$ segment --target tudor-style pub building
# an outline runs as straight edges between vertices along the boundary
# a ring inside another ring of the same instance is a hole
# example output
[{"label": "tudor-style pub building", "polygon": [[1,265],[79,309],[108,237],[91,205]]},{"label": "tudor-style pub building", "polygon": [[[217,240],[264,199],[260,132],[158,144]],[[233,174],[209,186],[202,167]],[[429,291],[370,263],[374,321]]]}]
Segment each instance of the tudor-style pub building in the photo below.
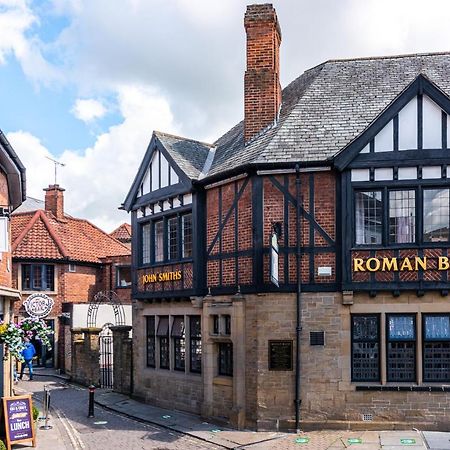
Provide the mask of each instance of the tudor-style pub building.
[{"label": "tudor-style pub building", "polygon": [[328,61],[305,72],[281,91],[279,80],[279,51],[281,32],[273,5],[248,5],[244,21],[247,38],[247,67],[244,83],[244,120],[211,145],[154,131],[142,164],[123,206],[132,214],[134,382],[134,394],[154,404],[180,409],[227,421],[236,426],[260,429],[326,427],[380,427],[387,420],[397,428],[446,429],[450,418],[450,303],[449,291],[450,248],[450,53],[440,53]]}]

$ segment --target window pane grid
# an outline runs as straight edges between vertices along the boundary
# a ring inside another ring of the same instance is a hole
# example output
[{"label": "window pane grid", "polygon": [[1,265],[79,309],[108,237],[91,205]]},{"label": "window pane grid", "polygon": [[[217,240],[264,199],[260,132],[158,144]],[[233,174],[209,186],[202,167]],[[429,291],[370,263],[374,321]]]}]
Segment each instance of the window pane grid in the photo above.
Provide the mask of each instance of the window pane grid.
[{"label": "window pane grid", "polygon": [[190,371],[196,373],[201,373],[201,357],[202,353],[201,336],[201,320],[200,316],[191,316],[190,319]]},{"label": "window pane grid", "polygon": [[187,258],[192,257],[192,214],[187,214],[182,216],[182,241],[183,239],[182,246],[182,257]]},{"label": "window pane grid", "polygon": [[155,222],[154,226],[155,240],[154,244],[155,252],[155,262],[159,262],[163,261],[164,257],[163,243],[164,241],[163,220]]},{"label": "window pane grid", "polygon": [[178,217],[173,217],[168,220],[168,259],[170,260],[178,258]]},{"label": "window pane grid", "polygon": [[410,243],[415,242],[415,190],[408,190],[406,191],[389,191],[389,241],[392,243]]},{"label": "window pane grid", "polygon": [[218,371],[219,375],[229,376],[233,376],[233,348],[232,343],[219,343],[218,367]]},{"label": "window pane grid", "polygon": [[423,220],[424,226],[423,238],[424,242],[447,242],[449,239],[449,215],[450,189],[425,189],[423,196]]},{"label": "window pane grid", "polygon": [[358,191],[355,196],[356,206],[355,211],[356,233],[356,244],[381,244],[382,240],[382,195],[381,191],[368,191],[366,192]]},{"label": "window pane grid", "polygon": [[152,224],[148,223],[142,226],[142,262],[143,264],[147,264],[151,262],[150,255],[151,255],[150,251],[151,229],[151,225]]},{"label": "window pane grid", "polygon": [[388,327],[387,332],[387,381],[411,382],[415,381],[416,375],[416,346],[415,341],[416,337],[415,322],[414,316],[410,315],[403,316],[401,315],[392,315],[387,318]]},{"label": "window pane grid", "polygon": [[378,316],[352,316],[352,381],[379,381],[379,320]]},{"label": "window pane grid", "polygon": [[450,315],[426,315],[424,318],[424,340],[423,353],[424,381],[435,382],[446,382],[450,381]]},{"label": "window pane grid", "polygon": [[156,363],[155,340],[155,316],[148,316],[147,319],[147,367],[155,367]]}]

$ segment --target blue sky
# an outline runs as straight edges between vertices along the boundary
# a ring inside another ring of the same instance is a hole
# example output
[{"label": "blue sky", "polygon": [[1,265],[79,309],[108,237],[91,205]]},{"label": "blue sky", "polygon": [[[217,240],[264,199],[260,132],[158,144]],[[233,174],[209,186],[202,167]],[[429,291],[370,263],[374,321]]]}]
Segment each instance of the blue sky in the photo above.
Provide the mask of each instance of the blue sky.
[{"label": "blue sky", "polygon": [[[87,218],[108,231],[130,218],[116,208],[124,200],[154,130],[160,130],[196,139],[212,142],[243,117],[243,78],[245,67],[245,37],[243,17],[248,1],[237,0],[0,0],[0,126],[27,168],[28,194],[42,199],[42,189],[53,182],[53,167],[47,157],[57,158],[67,165],[60,170],[59,181],[66,190],[66,210],[75,216]],[[448,23],[450,4],[445,0],[429,0],[425,9],[419,0],[339,0],[274,0],[282,31],[281,62],[281,77],[283,87],[309,68],[329,59],[441,51],[449,50],[450,30]]]}]

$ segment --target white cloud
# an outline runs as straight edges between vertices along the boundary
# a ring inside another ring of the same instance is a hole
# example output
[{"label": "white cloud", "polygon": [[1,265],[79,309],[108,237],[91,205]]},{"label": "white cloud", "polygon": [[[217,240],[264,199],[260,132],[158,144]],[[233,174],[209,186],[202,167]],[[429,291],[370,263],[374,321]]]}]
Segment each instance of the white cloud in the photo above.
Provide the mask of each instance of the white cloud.
[{"label": "white cloud", "polygon": [[90,122],[96,119],[102,118],[107,112],[107,110],[101,102],[97,100],[93,99],[77,99],[74,106],[71,111],[76,118],[84,122]]},{"label": "white cloud", "polygon": [[[119,109],[124,118],[121,123],[113,126],[105,133],[98,136],[94,145],[80,153],[72,150],[65,150],[57,159],[66,165],[58,171],[58,183],[65,188],[65,207],[67,212],[77,217],[89,219],[106,231],[111,231],[121,223],[130,220],[127,214],[118,210],[119,205],[124,201],[148,145],[153,129],[160,129],[175,133],[177,132],[168,103],[156,90],[137,85],[117,86]],[[26,132],[20,131],[6,135],[27,169],[28,196],[43,198],[42,188],[54,182],[54,166],[45,156],[51,156],[49,152],[36,137]]]}]

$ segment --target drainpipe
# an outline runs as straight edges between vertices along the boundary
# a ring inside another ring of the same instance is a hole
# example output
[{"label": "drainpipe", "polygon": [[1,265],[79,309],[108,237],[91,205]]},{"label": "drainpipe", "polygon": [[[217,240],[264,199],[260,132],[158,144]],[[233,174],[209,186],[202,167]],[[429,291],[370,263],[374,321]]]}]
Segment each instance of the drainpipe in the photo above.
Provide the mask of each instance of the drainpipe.
[{"label": "drainpipe", "polygon": [[296,266],[297,284],[296,307],[296,362],[295,385],[295,428],[297,433],[301,430],[299,425],[300,419],[300,408],[301,404],[300,393],[300,347],[301,325],[301,194],[300,171],[299,163],[297,163],[295,168],[296,172],[296,208],[297,230]]}]

